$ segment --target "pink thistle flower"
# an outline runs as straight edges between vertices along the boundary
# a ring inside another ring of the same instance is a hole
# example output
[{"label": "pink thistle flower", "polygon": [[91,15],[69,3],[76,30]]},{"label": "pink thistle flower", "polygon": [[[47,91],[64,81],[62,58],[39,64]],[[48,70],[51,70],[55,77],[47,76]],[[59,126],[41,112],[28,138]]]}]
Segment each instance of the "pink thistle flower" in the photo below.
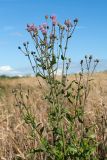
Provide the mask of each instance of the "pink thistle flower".
[{"label": "pink thistle flower", "polygon": [[74,25],[72,25],[70,20],[69,19],[64,21],[66,22],[64,24],[68,27],[72,27]]},{"label": "pink thistle flower", "polygon": [[27,30],[28,32],[32,32],[33,30],[33,32],[37,32],[37,27],[33,24],[29,25],[28,23],[27,26]]},{"label": "pink thistle flower", "polygon": [[39,28],[40,30],[44,29],[43,25],[40,25]]},{"label": "pink thistle flower", "polygon": [[49,17],[53,20],[56,20],[56,16],[54,15],[53,15]]},{"label": "pink thistle flower", "polygon": [[47,28],[47,23],[44,23],[38,27],[40,28],[38,29],[42,30]]},{"label": "pink thistle flower", "polygon": [[68,33],[69,29],[69,28],[67,27],[65,28]]},{"label": "pink thistle flower", "polygon": [[50,33],[50,38],[51,40],[54,36],[54,34],[52,33]]},{"label": "pink thistle flower", "polygon": [[56,17],[57,16],[53,15],[49,17],[52,19],[52,24],[55,26],[57,23]]},{"label": "pink thistle flower", "polygon": [[53,19],[52,22],[53,25],[55,26],[57,23],[56,19]]},{"label": "pink thistle flower", "polygon": [[48,19],[48,15],[45,15],[45,19]]},{"label": "pink thistle flower", "polygon": [[46,30],[47,26],[47,23],[43,23],[42,25]]},{"label": "pink thistle flower", "polygon": [[48,25],[44,23],[45,24],[40,25],[39,28],[44,36],[45,35],[47,34],[46,26]]},{"label": "pink thistle flower", "polygon": [[41,31],[43,35],[46,35],[47,33],[46,29],[42,29]]}]

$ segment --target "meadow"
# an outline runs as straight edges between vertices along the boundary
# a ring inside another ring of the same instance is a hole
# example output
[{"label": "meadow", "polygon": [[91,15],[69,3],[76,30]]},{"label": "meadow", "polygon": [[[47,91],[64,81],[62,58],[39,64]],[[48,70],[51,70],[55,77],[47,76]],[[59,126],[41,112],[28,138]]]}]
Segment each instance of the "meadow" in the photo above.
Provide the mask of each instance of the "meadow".
[{"label": "meadow", "polygon": [[[29,77],[30,78],[0,78],[0,147],[0,154],[1,160],[23,159],[26,159],[26,151],[32,146],[36,146],[36,139],[35,142],[29,138],[30,130],[22,118],[22,116],[19,109],[14,105],[16,104],[15,100],[14,95],[12,92],[15,88],[19,88],[20,83],[21,84],[24,92],[24,94],[26,94],[28,89],[29,89],[30,95],[30,101],[28,102],[31,108],[32,112],[38,120],[39,123],[43,123],[46,124],[47,122],[47,104],[45,100],[44,101],[44,96],[42,90],[39,85],[37,80],[38,79]],[[106,120],[107,116],[107,82],[107,74],[106,72],[104,73],[95,73],[93,76],[94,80],[93,81],[92,87],[89,96],[88,101],[85,108],[86,120],[87,124],[91,123],[96,124],[96,129],[98,140],[101,144],[102,140],[102,132],[104,132],[107,137],[107,127],[105,127],[105,131],[102,131],[102,116],[104,116]],[[43,85],[43,89],[46,90],[45,82],[41,79],[40,80]],[[68,77],[70,80],[74,78],[74,74]],[[105,140],[107,144],[107,138],[106,136]]]}]

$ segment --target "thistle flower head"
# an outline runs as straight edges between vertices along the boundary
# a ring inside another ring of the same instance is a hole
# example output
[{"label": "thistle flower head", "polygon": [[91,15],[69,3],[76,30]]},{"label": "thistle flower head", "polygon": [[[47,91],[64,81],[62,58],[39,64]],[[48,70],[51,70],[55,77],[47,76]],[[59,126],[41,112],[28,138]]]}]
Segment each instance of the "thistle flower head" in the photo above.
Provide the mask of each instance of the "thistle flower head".
[{"label": "thistle flower head", "polygon": [[56,37],[55,34],[51,33],[50,34],[50,39],[52,39]]},{"label": "thistle flower head", "polygon": [[75,18],[74,20],[74,24],[75,22],[77,25],[78,21],[78,18]]},{"label": "thistle flower head", "polygon": [[53,15],[49,17],[53,20],[56,20],[56,16],[54,15]]},{"label": "thistle flower head", "polygon": [[43,35],[46,35],[47,34],[47,30],[46,29],[42,29],[41,31]]},{"label": "thistle flower head", "polygon": [[57,16],[53,15],[49,17],[52,19],[52,24],[55,26],[57,23],[56,17]]},{"label": "thistle flower head", "polygon": [[27,30],[28,32],[32,32],[33,30],[33,32],[37,32],[37,27],[33,24],[29,25],[28,23],[27,26]]},{"label": "thistle flower head", "polygon": [[92,55],[90,55],[89,57],[90,61],[92,59]]},{"label": "thistle flower head", "polygon": [[26,42],[25,43],[24,41],[23,46],[26,46]]},{"label": "thistle flower head", "polygon": [[48,25],[46,24],[48,23],[44,23],[42,24],[43,28],[45,28],[46,29]]},{"label": "thistle flower head", "polygon": [[85,55],[85,59],[89,58],[87,57],[89,56]]},{"label": "thistle flower head", "polygon": [[21,49],[20,45],[19,47],[18,45],[18,49]]},{"label": "thistle flower head", "polygon": [[47,20],[48,19],[48,15],[45,15],[45,19]]},{"label": "thistle flower head", "polygon": [[99,60],[97,59],[95,60],[94,61],[94,62],[99,63]]},{"label": "thistle flower head", "polygon": [[57,21],[56,20],[52,20],[52,24],[55,26],[57,23]]},{"label": "thistle flower head", "polygon": [[68,28],[73,26],[70,20],[68,19],[67,20],[66,19],[64,23]]},{"label": "thistle flower head", "polygon": [[47,25],[47,23],[43,23],[43,24],[39,26],[39,28],[44,36],[45,35],[47,34],[47,29],[46,31]]},{"label": "thistle flower head", "polygon": [[81,60],[80,62],[81,66],[83,64],[83,60]]}]

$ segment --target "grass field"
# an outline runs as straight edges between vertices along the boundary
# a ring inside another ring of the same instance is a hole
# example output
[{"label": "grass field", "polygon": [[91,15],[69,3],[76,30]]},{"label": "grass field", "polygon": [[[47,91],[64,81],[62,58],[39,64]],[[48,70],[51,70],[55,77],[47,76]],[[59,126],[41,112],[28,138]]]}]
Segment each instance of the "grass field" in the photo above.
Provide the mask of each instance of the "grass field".
[{"label": "grass field", "polygon": [[[36,78],[27,77],[29,78],[27,78],[0,78],[0,147],[0,154],[1,160],[14,160],[16,156],[21,158],[18,159],[26,159],[26,155],[25,154],[27,150],[30,146],[35,145],[36,147],[36,139],[34,143],[34,141],[30,141],[28,136],[28,132],[30,132],[29,128],[28,127],[24,122],[24,121],[21,116],[21,114],[19,110],[15,105],[15,101],[14,94],[11,92],[21,84],[24,92],[25,97],[28,90],[29,88],[29,93],[30,98],[28,103],[25,98],[26,103],[31,107],[32,112],[40,123],[47,123],[47,104],[43,96],[43,91],[46,91],[46,87],[45,84],[41,78],[40,80],[42,84],[43,88],[41,89]],[[94,78],[89,96],[86,106],[85,110],[86,112],[86,123],[98,123],[99,128],[97,129],[100,131],[100,125],[101,117],[102,115],[106,117],[107,117],[107,74],[106,72],[104,73],[98,73],[94,74],[93,78]],[[70,76],[68,80],[73,79],[73,76]],[[106,134],[107,133],[107,129],[105,129]]]}]

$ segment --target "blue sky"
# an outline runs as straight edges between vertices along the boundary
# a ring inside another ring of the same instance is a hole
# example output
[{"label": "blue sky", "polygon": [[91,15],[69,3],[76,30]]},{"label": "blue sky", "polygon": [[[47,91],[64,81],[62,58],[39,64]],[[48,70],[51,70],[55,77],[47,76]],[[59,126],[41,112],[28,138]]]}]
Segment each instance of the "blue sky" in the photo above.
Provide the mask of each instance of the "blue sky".
[{"label": "blue sky", "polygon": [[[106,19],[107,11],[107,0],[0,0],[0,74],[6,73],[19,74],[24,73],[26,69],[28,73],[31,72],[29,63],[25,57],[20,52],[17,48],[25,41],[30,40],[30,36],[26,31],[26,23],[34,23],[38,25],[44,21],[44,16],[49,15],[56,14],[58,21],[63,23],[65,19],[69,18],[72,21],[76,16],[79,20],[78,27],[73,36],[71,43],[69,44],[70,48],[70,55],[74,64],[74,66],[83,58],[85,54],[92,54],[96,58],[100,59],[102,64],[101,63],[99,67],[107,69],[107,17]],[[103,64],[102,62],[103,59]]]}]

